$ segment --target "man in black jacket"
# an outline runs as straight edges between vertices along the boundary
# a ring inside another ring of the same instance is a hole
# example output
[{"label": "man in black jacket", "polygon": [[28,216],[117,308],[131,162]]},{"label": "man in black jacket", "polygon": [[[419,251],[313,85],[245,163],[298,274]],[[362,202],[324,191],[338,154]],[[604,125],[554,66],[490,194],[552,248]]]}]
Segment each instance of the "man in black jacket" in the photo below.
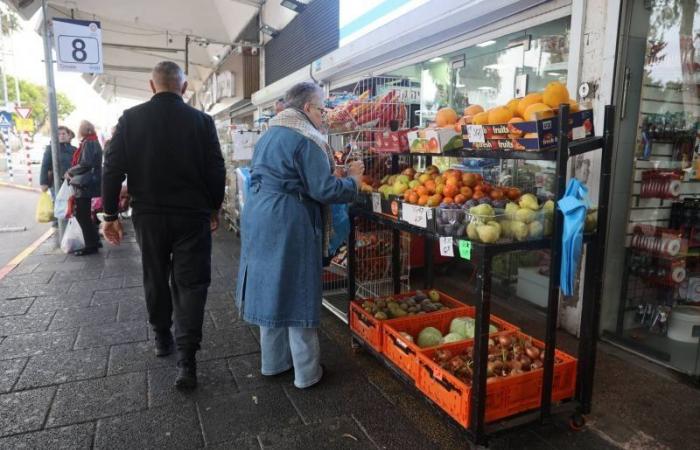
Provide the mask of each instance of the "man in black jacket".
[{"label": "man in black jacket", "polygon": [[151,88],[155,94],[149,101],[125,111],[120,119],[104,157],[102,197],[104,212],[103,234],[110,243],[118,246],[122,237],[122,228],[117,214],[119,196],[123,180],[128,176],[128,185],[137,240],[142,252],[144,287],[149,318],[156,335],[156,356],[164,356],[172,353],[173,339],[170,330],[174,313],[178,366],[176,386],[182,389],[193,389],[197,384],[195,354],[200,345],[204,310],[211,274],[211,232],[218,228],[218,211],[224,198],[225,168],[215,127],[211,117],[187,105],[182,98],[187,86],[184,73],[176,63],[166,61],[157,64],[152,73]]},{"label": "man in black jacket", "polygon": [[[72,158],[76,148],[71,145],[71,141],[74,136],[73,132],[68,128],[64,126],[59,126],[58,131],[59,149],[58,147],[59,165],[59,179],[63,179],[66,172],[72,165]],[[50,190],[55,196],[54,187],[53,168],[51,146],[49,145],[45,150],[40,171],[40,185],[43,192]]]}]

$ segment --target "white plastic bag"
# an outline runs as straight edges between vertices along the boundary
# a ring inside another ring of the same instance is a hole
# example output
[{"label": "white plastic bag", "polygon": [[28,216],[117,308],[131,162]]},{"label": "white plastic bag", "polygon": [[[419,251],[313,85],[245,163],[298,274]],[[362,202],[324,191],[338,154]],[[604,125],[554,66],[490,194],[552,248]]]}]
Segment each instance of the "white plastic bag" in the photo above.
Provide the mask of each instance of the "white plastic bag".
[{"label": "white plastic bag", "polygon": [[71,188],[67,181],[64,181],[54,201],[54,217],[61,219],[65,218],[69,198],[73,193]]},{"label": "white plastic bag", "polygon": [[69,220],[61,242],[61,250],[68,254],[84,248],[85,245],[82,230],[76,218],[72,217]]}]

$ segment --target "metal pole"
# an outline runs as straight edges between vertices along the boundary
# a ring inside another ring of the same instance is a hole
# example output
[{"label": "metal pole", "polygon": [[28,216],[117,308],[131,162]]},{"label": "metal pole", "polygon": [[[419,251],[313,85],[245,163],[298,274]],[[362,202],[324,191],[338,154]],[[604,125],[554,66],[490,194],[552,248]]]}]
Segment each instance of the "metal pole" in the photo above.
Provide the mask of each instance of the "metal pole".
[{"label": "metal pole", "polygon": [[189,50],[190,36],[186,34],[185,41],[185,75],[189,75]]},{"label": "metal pole", "polygon": [[20,87],[19,84],[19,78],[18,76],[14,76],[14,80],[16,99],[16,106],[21,107]]},{"label": "metal pole", "polygon": [[[59,150],[58,135],[58,123],[56,93],[54,76],[52,63],[51,38],[51,34],[48,15],[47,0],[42,0],[43,32],[44,56],[46,72],[46,79],[49,108],[49,118],[51,137],[51,143],[52,165],[55,192],[58,193],[61,187],[61,180],[59,168],[59,159],[58,154]],[[58,220],[58,240],[62,239],[64,231],[64,222],[60,217]]]}]

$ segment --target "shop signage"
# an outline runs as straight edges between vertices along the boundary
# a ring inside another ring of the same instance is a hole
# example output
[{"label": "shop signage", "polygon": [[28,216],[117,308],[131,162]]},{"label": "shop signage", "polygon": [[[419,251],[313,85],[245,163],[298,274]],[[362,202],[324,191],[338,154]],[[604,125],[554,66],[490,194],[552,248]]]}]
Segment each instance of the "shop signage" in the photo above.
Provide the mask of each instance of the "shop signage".
[{"label": "shop signage", "polygon": [[223,98],[228,98],[235,97],[235,78],[234,74],[230,71],[225,71],[216,75],[216,101],[217,101]]},{"label": "shop signage", "polygon": [[373,193],[371,194],[372,204],[372,209],[374,213],[380,213],[382,212],[381,203],[381,194],[379,193]]},{"label": "shop signage", "polygon": [[454,257],[453,238],[451,237],[440,237],[439,240],[440,253],[442,257],[443,256]]},{"label": "shop signage", "polygon": [[100,22],[57,18],[52,20],[57,62],[57,67],[59,71],[90,73],[103,73],[102,37],[101,33]]},{"label": "shop signage", "polygon": [[406,203],[404,203],[402,210],[402,220],[414,226],[422,228],[427,228],[428,211],[431,209]]}]

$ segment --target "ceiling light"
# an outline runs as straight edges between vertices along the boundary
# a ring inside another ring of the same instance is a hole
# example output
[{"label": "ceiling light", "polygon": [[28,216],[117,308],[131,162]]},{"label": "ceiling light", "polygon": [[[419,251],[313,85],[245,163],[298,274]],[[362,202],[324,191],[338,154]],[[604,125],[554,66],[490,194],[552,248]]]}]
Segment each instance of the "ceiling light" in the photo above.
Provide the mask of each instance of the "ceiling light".
[{"label": "ceiling light", "polygon": [[283,0],[281,3],[282,6],[292,10],[293,11],[297,13],[299,13],[303,11],[306,7],[306,5],[296,0]]},{"label": "ceiling light", "polygon": [[274,38],[279,35],[279,30],[276,29],[268,25],[264,25],[260,28],[260,32]]},{"label": "ceiling light", "polygon": [[490,40],[482,43],[476,45],[476,46],[481,48],[490,46],[496,43],[496,41],[494,40]]},{"label": "ceiling light", "polygon": [[437,57],[430,59],[429,62],[434,63],[439,62],[444,60],[444,58],[442,57]]}]

